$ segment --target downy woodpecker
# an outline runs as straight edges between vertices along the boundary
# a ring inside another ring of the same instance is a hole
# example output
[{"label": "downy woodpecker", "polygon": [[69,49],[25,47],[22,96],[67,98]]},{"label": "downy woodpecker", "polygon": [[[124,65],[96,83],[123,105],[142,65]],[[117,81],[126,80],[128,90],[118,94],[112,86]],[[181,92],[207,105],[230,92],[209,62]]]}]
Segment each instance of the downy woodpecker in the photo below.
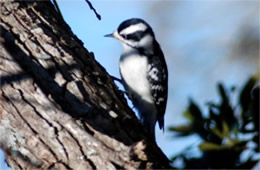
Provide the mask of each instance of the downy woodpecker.
[{"label": "downy woodpecker", "polygon": [[138,112],[144,126],[152,139],[155,140],[155,125],[158,120],[160,129],[164,129],[164,118],[167,100],[168,86],[168,73],[166,64],[163,53],[157,41],[156,41],[154,33],[152,29],[144,20],[136,18],[125,20],[120,24],[116,31],[111,34],[106,35],[106,37],[113,37],[119,40],[123,46],[123,51],[120,58],[119,67],[122,80],[124,87]]}]

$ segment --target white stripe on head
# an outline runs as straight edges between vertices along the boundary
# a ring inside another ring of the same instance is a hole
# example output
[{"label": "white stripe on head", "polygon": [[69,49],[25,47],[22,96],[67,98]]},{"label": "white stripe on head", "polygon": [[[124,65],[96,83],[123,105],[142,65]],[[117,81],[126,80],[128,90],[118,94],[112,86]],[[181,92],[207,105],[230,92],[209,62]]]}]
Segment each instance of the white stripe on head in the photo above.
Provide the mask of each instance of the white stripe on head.
[{"label": "white stripe on head", "polygon": [[137,23],[139,24],[132,25],[126,28],[121,31],[120,30],[120,34],[129,34],[133,33],[137,31],[144,31],[148,28],[147,25],[146,25],[143,23]]},{"label": "white stripe on head", "polygon": [[135,47],[148,47],[152,45],[153,45],[153,37],[150,35],[149,34],[145,35],[140,41],[132,41],[128,42],[129,44]]},{"label": "white stripe on head", "polygon": [[146,46],[147,47],[151,45],[152,45],[153,41],[154,38],[149,34],[145,35],[139,42],[139,46],[142,47]]}]

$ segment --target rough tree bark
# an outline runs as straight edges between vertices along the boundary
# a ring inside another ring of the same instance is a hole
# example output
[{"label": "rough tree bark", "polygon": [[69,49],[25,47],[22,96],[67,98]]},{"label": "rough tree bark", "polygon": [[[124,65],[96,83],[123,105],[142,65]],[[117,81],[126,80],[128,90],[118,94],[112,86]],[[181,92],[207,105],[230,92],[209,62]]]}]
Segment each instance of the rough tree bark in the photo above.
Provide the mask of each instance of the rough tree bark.
[{"label": "rough tree bark", "polygon": [[1,2],[0,73],[1,78],[0,99],[0,147],[5,153],[7,163],[14,169],[33,169],[37,168],[50,169],[114,169],[123,168],[127,169],[146,168],[169,168],[169,161],[156,144],[149,140],[134,114],[128,106],[125,99],[103,67],[95,60],[93,54],[85,49],[82,43],[72,32],[69,27],[59,16],[49,1],[36,2],[32,1],[9,1]]}]

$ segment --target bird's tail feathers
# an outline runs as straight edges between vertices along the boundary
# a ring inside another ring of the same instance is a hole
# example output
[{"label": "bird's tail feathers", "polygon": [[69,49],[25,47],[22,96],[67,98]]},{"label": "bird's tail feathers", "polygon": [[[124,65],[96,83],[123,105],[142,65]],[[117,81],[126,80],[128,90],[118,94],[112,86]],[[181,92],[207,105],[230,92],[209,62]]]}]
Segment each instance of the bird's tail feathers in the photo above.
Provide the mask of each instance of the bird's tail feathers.
[{"label": "bird's tail feathers", "polygon": [[164,117],[159,117],[158,115],[157,121],[158,119],[159,128],[163,130],[164,133],[164,128],[165,130],[164,125]]}]

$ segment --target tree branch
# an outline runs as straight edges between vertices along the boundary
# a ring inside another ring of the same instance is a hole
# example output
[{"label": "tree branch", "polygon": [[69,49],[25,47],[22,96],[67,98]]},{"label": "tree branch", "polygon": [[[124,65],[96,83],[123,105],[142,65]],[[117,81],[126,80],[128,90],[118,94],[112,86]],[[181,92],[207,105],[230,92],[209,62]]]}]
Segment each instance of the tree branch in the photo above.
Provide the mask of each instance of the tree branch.
[{"label": "tree branch", "polygon": [[150,141],[136,117],[104,68],[95,60],[93,55],[84,48],[82,43],[71,31],[70,27],[58,16],[51,2],[10,1],[1,3],[1,19],[0,72],[1,76],[0,103],[0,147],[4,150],[8,164],[14,169],[56,168],[63,169],[110,169],[123,168],[127,169],[140,168],[170,168],[168,160],[156,144]]}]

